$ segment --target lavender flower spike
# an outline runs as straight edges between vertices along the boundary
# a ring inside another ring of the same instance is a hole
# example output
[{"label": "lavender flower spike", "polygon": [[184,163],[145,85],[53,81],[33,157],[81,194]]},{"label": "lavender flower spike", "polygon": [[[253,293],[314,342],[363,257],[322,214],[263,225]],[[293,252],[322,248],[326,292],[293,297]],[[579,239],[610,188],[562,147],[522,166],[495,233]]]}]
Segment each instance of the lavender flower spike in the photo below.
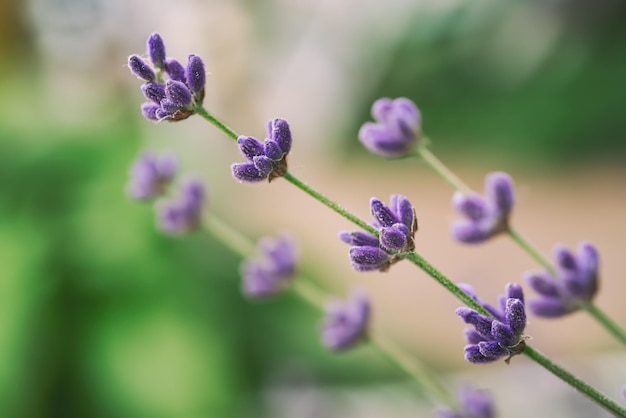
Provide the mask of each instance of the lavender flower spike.
[{"label": "lavender flower spike", "polygon": [[413,251],[415,247],[414,236],[418,228],[417,221],[414,208],[408,199],[401,195],[392,195],[389,207],[378,199],[372,198],[370,202],[370,208],[375,220],[372,225],[378,229],[378,237],[366,232],[341,232],[339,236],[342,241],[350,245],[349,255],[353,268],[358,271],[387,271],[391,265],[400,260],[403,253]]},{"label": "lavender flower spike", "polygon": [[436,412],[436,418],[495,418],[496,416],[493,400],[489,392],[466,385],[461,388],[458,395],[459,403],[459,408],[457,412],[449,409],[442,409]]},{"label": "lavender flower spike", "polygon": [[[473,309],[465,307],[457,308],[456,313],[466,322],[476,328],[466,330],[466,338],[469,343],[465,348],[465,360],[474,363],[483,363],[492,362],[506,356],[505,362],[509,362],[511,357],[521,353],[525,347],[525,339],[522,334],[526,324],[526,316],[524,304],[523,293],[520,286],[515,284],[508,284],[505,297],[501,299],[501,305],[499,310],[489,305],[482,304],[494,316],[485,316]],[[465,291],[471,296],[480,303],[472,291]]]},{"label": "lavender flower spike", "polygon": [[287,171],[287,165],[286,158],[291,148],[292,137],[289,125],[285,119],[276,118],[268,122],[268,138],[262,143],[253,137],[245,136],[240,136],[237,141],[241,151],[249,162],[245,163],[236,163],[232,165],[232,173],[235,178],[241,182],[258,182],[267,179],[270,181],[278,177],[284,176]]},{"label": "lavender flower spike", "polygon": [[205,202],[205,192],[203,184],[199,181],[195,179],[189,179],[181,186],[181,191],[177,199],[161,202],[157,205],[158,217],[158,224],[163,231],[174,235],[181,234],[193,231],[198,227]]},{"label": "lavender flower spike", "polygon": [[524,274],[524,278],[531,287],[538,293],[539,297],[529,301],[529,309],[537,316],[548,318],[556,318],[576,311],[586,304],[590,304],[597,291],[598,283],[599,255],[594,245],[588,242],[581,242],[578,246],[578,252],[574,254],[562,245],[557,245],[554,250],[554,256],[556,263],[556,274],[553,275],[546,271],[538,273],[528,272]]},{"label": "lavender flower spike", "polygon": [[281,291],[290,283],[294,276],[296,271],[297,252],[293,240],[288,236],[284,234],[277,237],[264,237],[259,241],[258,248],[260,255],[258,258],[245,261],[241,266],[241,274],[243,279],[242,290],[245,295],[252,299],[266,298],[275,295]]},{"label": "lavender flower spike", "polygon": [[164,193],[166,188],[174,177],[177,169],[177,161],[172,155],[166,154],[157,155],[151,152],[146,152],[134,162],[130,174],[131,177],[128,186],[128,193],[130,197],[139,200],[147,200],[152,199]]},{"label": "lavender flower spike", "polygon": [[335,351],[342,351],[353,347],[366,338],[368,324],[371,310],[369,298],[366,294],[360,291],[356,291],[351,294],[350,298],[347,302],[336,301],[331,302],[327,307],[326,312],[326,318],[323,325],[322,334],[322,341],[325,346]]},{"label": "lavender flower spike", "polygon": [[485,198],[473,192],[468,194],[458,191],[453,195],[452,204],[467,219],[460,221],[456,221],[452,227],[452,235],[458,241],[464,243],[480,243],[500,233],[507,231],[509,227],[509,216],[513,207],[514,199],[513,184],[509,175],[502,172],[494,172],[487,175],[485,182]]},{"label": "lavender flower spike", "polygon": [[421,114],[413,102],[406,98],[399,98],[394,100],[387,98],[381,98],[374,103],[371,110],[375,123],[367,122],[361,127],[358,136],[362,144],[373,153],[385,157],[403,157],[410,153],[421,137]]}]

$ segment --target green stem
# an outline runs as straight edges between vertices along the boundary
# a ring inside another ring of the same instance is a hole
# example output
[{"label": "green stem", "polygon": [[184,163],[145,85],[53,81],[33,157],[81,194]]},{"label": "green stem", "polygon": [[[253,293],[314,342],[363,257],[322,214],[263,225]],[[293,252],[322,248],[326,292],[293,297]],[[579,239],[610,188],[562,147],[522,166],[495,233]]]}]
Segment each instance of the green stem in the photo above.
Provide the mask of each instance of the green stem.
[{"label": "green stem", "polygon": [[598,404],[604,407],[605,409],[619,417],[626,418],[626,409],[612,399],[575,376],[552,361],[543,354],[530,346],[526,345],[524,353],[533,360],[567,383],[575,389],[582,393]]},{"label": "green stem", "polygon": [[537,262],[549,271],[552,275],[556,274],[554,268],[549,261],[538,252],[535,247],[514,229],[510,227],[507,230],[508,235],[528,254]]},{"label": "green stem", "polygon": [[467,193],[471,192],[471,188],[464,183],[450,170],[424,145],[418,145],[416,152],[419,157],[437,174],[446,182],[456,190],[457,190]]},{"label": "green stem", "polygon": [[373,227],[362,220],[314,189],[297,178],[289,172],[284,175],[284,179],[288,181],[323,204],[350,221],[369,232],[377,236],[378,236],[378,231]]},{"label": "green stem", "polygon": [[[609,411],[618,414],[618,416],[626,418],[626,410],[610,398],[568,372],[528,345],[526,345],[525,353],[532,359],[549,371],[567,383],[587,396],[592,400]],[[424,259],[415,252],[403,255],[431,276],[452,293],[467,306],[472,308],[484,315],[490,315],[487,311],[455,284],[443,275]],[[288,172],[284,175],[285,179],[339,214],[369,232],[378,235],[377,230],[359,218],[344,209]],[[233,139],[237,139],[237,134],[231,129],[209,113],[200,106],[195,111]],[[449,177],[448,182],[460,190],[467,188],[455,177]],[[426,152],[427,157],[434,157],[430,152]],[[426,162],[440,161],[436,159],[430,159]],[[443,176],[442,172],[437,172]]]},{"label": "green stem", "polygon": [[626,332],[621,328],[614,322],[602,311],[595,305],[591,303],[587,303],[589,304],[582,305],[582,309],[586,310],[590,314],[610,332],[618,339],[623,343],[626,344]]},{"label": "green stem", "polygon": [[[414,357],[410,357],[390,341],[379,336],[370,336],[369,342],[374,349],[412,377],[421,385],[429,391],[433,398],[450,406],[454,406],[454,400],[445,387],[424,364]],[[243,257],[253,256],[255,252],[255,246],[249,239],[236,230],[220,220],[214,214],[203,218],[203,225],[210,234],[218,239],[230,249]],[[302,276],[298,276],[292,283],[292,288],[296,294],[311,305],[324,311],[326,297],[322,291],[309,280]]]},{"label": "green stem", "polygon": [[200,103],[194,110],[199,115],[211,123],[216,127],[223,132],[232,139],[236,141],[239,135],[233,130],[220,120],[207,111]]}]

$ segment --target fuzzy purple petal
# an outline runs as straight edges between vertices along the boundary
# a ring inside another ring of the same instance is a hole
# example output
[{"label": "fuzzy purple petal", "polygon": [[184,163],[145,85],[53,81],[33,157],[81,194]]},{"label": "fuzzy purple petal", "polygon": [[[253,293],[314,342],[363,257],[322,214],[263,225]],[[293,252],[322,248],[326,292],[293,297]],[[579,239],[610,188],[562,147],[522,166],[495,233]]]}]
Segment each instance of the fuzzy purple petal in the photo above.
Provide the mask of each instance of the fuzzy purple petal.
[{"label": "fuzzy purple petal", "polygon": [[147,49],[148,55],[151,61],[156,68],[164,68],[165,64],[166,56],[166,52],[164,43],[161,37],[158,33],[154,33],[150,35],[147,41]]},{"label": "fuzzy purple petal", "polygon": [[235,178],[241,182],[257,182],[262,181],[268,177],[266,175],[262,175],[252,162],[247,163],[236,163],[231,166],[232,174]]},{"label": "fuzzy purple petal", "polygon": [[144,83],[141,87],[142,92],[147,99],[152,101],[158,104],[166,97],[165,89],[165,85],[155,82]]},{"label": "fuzzy purple petal", "polygon": [[538,293],[545,296],[557,297],[559,294],[559,288],[556,283],[555,279],[548,272],[541,273],[527,272],[523,274],[523,279]]},{"label": "fuzzy purple petal", "polygon": [[470,221],[462,220],[458,221],[455,221],[452,226],[452,235],[454,239],[460,242],[473,244],[482,242],[488,239],[491,235],[491,231],[487,230],[480,225]]},{"label": "fuzzy purple petal", "polygon": [[277,143],[284,154],[289,153],[292,143],[292,136],[288,122],[285,119],[277,118],[270,121],[269,126],[269,138]]},{"label": "fuzzy purple petal", "polygon": [[185,69],[181,63],[175,59],[171,58],[167,58],[165,62],[165,70],[170,78],[172,80],[179,81],[185,83],[186,81]]},{"label": "fuzzy purple petal", "polygon": [[529,308],[532,313],[537,316],[547,318],[557,318],[569,313],[571,309],[560,299],[549,297],[539,297],[529,301]]},{"label": "fuzzy purple petal", "polygon": [[365,246],[378,247],[379,241],[377,237],[369,233],[357,231],[358,232],[342,232],[339,236],[342,241],[348,244],[355,246]]},{"label": "fuzzy purple petal", "polygon": [[161,107],[159,105],[151,102],[147,102],[149,103],[143,103],[141,106],[141,112],[143,117],[149,120],[154,121],[158,121],[159,119],[156,115],[157,110]]},{"label": "fuzzy purple petal", "polygon": [[484,341],[477,344],[480,352],[485,358],[490,359],[497,359],[504,356],[507,356],[509,353],[508,349],[504,348],[499,342],[495,341]]},{"label": "fuzzy purple petal", "polygon": [[387,253],[378,247],[371,247],[367,246],[357,247],[350,247],[349,256],[352,262],[352,265],[355,270],[362,271],[373,271],[382,269],[388,261],[389,257]]},{"label": "fuzzy purple petal", "polygon": [[370,206],[372,215],[380,225],[382,227],[390,227],[399,222],[400,221],[397,216],[393,213],[391,209],[378,199],[372,198],[370,201]]},{"label": "fuzzy purple petal", "polygon": [[485,188],[486,194],[497,209],[499,214],[505,216],[509,214],[513,208],[514,200],[513,183],[511,177],[507,174],[503,172],[494,172],[487,175],[485,183],[486,183]]},{"label": "fuzzy purple petal", "polygon": [[526,325],[526,316],[524,303],[518,299],[511,298],[507,300],[505,313],[505,317],[509,326],[513,332],[517,335],[521,335]]},{"label": "fuzzy purple petal", "polygon": [[152,82],[156,80],[156,75],[154,71],[142,58],[137,55],[131,55],[128,59],[128,65],[131,71],[135,76],[148,82]]},{"label": "fuzzy purple petal", "polygon": [[203,61],[199,56],[192,54],[188,56],[187,65],[185,71],[186,81],[189,88],[194,95],[197,96],[201,93],[204,88],[206,81],[206,74]]},{"label": "fuzzy purple petal", "polygon": [[279,161],[283,156],[283,152],[277,142],[270,139],[266,139],[263,144],[264,148],[264,154],[270,159],[275,161]]},{"label": "fuzzy purple petal", "polygon": [[[403,224],[396,224],[392,227],[385,227],[380,230],[380,245],[387,250],[392,252],[396,252],[401,251],[405,249],[407,245],[408,228]],[[396,227],[396,225],[404,227],[407,230],[402,230],[402,228]]]},{"label": "fuzzy purple petal", "polygon": [[469,220],[476,221],[484,219],[487,215],[489,211],[486,203],[482,197],[475,193],[464,194],[463,192],[458,191],[453,194],[452,203],[453,207],[460,213],[467,217]]},{"label": "fuzzy purple petal", "polygon": [[189,106],[192,102],[192,97],[191,93],[185,84],[181,82],[172,80],[168,80],[165,86],[165,92],[167,99],[173,103],[179,108],[184,108]]},{"label": "fuzzy purple petal", "polygon": [[263,144],[254,137],[246,136],[239,136],[237,140],[238,145],[243,155],[251,162],[255,156],[264,155],[264,148]]}]

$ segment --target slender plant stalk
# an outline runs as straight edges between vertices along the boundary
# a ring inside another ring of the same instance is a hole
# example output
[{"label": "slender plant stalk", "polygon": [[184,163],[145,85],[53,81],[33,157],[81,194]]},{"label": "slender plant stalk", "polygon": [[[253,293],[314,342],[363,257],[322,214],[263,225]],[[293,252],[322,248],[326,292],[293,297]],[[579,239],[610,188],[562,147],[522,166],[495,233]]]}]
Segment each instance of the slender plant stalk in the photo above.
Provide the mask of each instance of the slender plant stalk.
[{"label": "slender plant stalk", "polygon": [[[472,190],[466,185],[433,154],[430,151],[425,145],[418,145],[415,154],[423,159],[430,168],[438,174],[441,178],[455,189],[466,193]],[[553,275],[556,274],[554,266],[525,238],[516,230],[509,226],[507,233],[519,246],[539,264]],[[626,331],[621,328],[601,311],[593,304],[582,306],[595,320],[622,343],[626,345]]]},{"label": "slender plant stalk", "polygon": [[[429,392],[430,396],[436,401],[450,406],[454,406],[454,399],[446,388],[426,366],[415,357],[409,356],[389,340],[377,335],[371,335],[368,341],[373,349],[404,371]],[[255,246],[249,239],[214,215],[206,215],[203,220],[203,225],[210,234],[218,239],[230,249],[245,258],[253,255],[255,251]],[[297,295],[314,307],[323,310],[326,303],[326,295],[308,279],[300,275],[292,282],[292,289]]]},{"label": "slender plant stalk", "polygon": [[590,314],[618,339],[623,343],[626,344],[626,332],[621,328],[613,321],[601,310],[594,304],[589,303],[582,306],[582,309],[586,310]]},{"label": "slender plant stalk", "polygon": [[[607,410],[620,416],[626,418],[626,410],[615,401],[561,367],[530,346],[526,344],[525,354],[536,362],[568,384],[588,397],[593,401]],[[454,283],[443,275],[422,257],[416,253],[408,253],[403,256],[419,267],[452,293],[466,305],[482,314],[491,316],[488,312]],[[358,226],[372,233],[378,232],[370,226],[366,222],[351,214],[329,199],[288,172],[285,178],[299,188],[342,216],[353,222]],[[233,139],[237,139],[237,134],[200,106],[198,113]]]},{"label": "slender plant stalk", "polygon": [[516,230],[509,226],[507,230],[508,235],[523,249],[537,262],[545,268],[553,275],[556,273],[554,268],[550,262],[537,251],[535,247],[531,244],[520,234]]}]

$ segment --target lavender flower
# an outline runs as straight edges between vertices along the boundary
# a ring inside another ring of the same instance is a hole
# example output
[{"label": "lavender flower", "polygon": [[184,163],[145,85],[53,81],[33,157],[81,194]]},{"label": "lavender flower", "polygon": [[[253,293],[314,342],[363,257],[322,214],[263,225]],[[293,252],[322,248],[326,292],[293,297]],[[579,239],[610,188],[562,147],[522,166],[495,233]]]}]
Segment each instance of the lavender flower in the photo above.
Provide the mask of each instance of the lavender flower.
[{"label": "lavender flower", "polygon": [[267,179],[270,181],[277,177],[284,176],[287,171],[287,165],[286,158],[291,148],[292,136],[288,122],[283,119],[277,118],[268,122],[267,128],[268,136],[263,143],[253,137],[245,136],[240,136],[237,141],[243,155],[250,161],[246,163],[236,163],[232,165],[232,173],[235,178],[241,182],[258,182]]},{"label": "lavender flower", "polygon": [[158,214],[158,223],[161,229],[166,232],[172,234],[180,234],[192,231],[198,227],[200,220],[205,199],[205,193],[203,184],[199,181],[194,179],[190,179],[183,184],[179,196],[175,199],[162,202],[157,206]]},{"label": "lavender flower", "polygon": [[[487,304],[481,304],[492,316],[485,316],[472,309],[465,307],[457,308],[456,313],[467,323],[473,325],[476,329],[467,329],[466,338],[469,343],[465,348],[465,360],[474,363],[483,363],[492,362],[506,356],[505,362],[509,362],[511,357],[522,352],[525,347],[525,340],[522,334],[526,324],[526,317],[523,292],[521,286],[514,284],[508,284],[506,290],[506,296],[500,298],[500,304],[499,309]],[[478,299],[470,287],[464,285],[464,290],[479,303]]]},{"label": "lavender flower", "polygon": [[[129,67],[134,75],[146,82],[141,88],[146,98],[153,103],[142,103],[142,114],[145,118],[155,121],[179,121],[187,118],[194,114],[196,107],[201,106],[204,96],[204,87],[206,76],[204,65],[201,58],[190,54],[186,69],[175,59],[166,57],[164,42],[158,33],[154,33],[148,38],[147,45],[148,55],[155,69],[151,68],[149,64],[137,55],[131,55],[128,60]],[[164,75],[169,76],[169,80],[163,80]]]},{"label": "lavender flower", "polygon": [[296,269],[296,261],[297,257],[295,245],[292,239],[286,235],[282,235],[277,237],[264,237],[259,241],[258,248],[260,255],[258,258],[245,261],[241,266],[241,274],[243,278],[242,291],[248,297],[254,299],[270,297],[278,293],[286,287],[294,277]]},{"label": "lavender flower", "polygon": [[376,221],[371,224],[378,229],[379,236],[377,237],[367,232],[342,232],[338,235],[342,241],[350,245],[349,254],[353,268],[358,271],[387,271],[391,265],[400,260],[402,253],[413,251],[415,247],[414,236],[418,226],[414,208],[408,199],[401,195],[392,195],[389,207],[376,198],[370,200],[371,211]]},{"label": "lavender flower", "polygon": [[454,194],[452,201],[453,206],[468,219],[455,222],[452,227],[452,235],[457,241],[465,243],[477,243],[482,242],[499,233],[507,231],[509,227],[509,216],[513,206],[514,200],[513,184],[509,175],[502,172],[494,172],[487,175],[485,182],[485,191],[486,199],[473,192],[468,194],[458,191]]},{"label": "lavender flower", "polygon": [[130,172],[131,177],[128,186],[128,194],[133,198],[139,200],[147,200],[152,199],[164,193],[166,188],[174,177],[177,169],[177,162],[175,158],[168,154],[164,154],[158,155],[152,152],[146,152],[134,162]]},{"label": "lavender flower", "polygon": [[365,339],[370,316],[370,302],[368,296],[364,293],[360,291],[356,291],[351,294],[350,298],[347,302],[337,301],[333,301],[327,306],[326,315],[322,331],[322,341],[325,346],[335,351],[340,351],[348,349],[354,346]]},{"label": "lavender flower", "polygon": [[594,245],[588,242],[581,242],[578,246],[577,254],[574,254],[562,245],[556,245],[554,252],[554,256],[556,263],[556,274],[554,275],[546,271],[539,273],[528,272],[524,274],[524,278],[531,287],[538,293],[539,297],[529,301],[529,309],[537,316],[548,318],[556,318],[573,312],[590,303],[597,292],[598,282],[599,255]]},{"label": "lavender flower", "polygon": [[495,418],[496,416],[492,397],[491,397],[490,393],[484,390],[480,390],[468,385],[461,387],[458,397],[460,405],[458,411],[443,409],[436,412],[436,418]]},{"label": "lavender flower", "polygon": [[420,139],[421,133],[421,114],[413,102],[406,98],[399,98],[394,100],[387,98],[381,98],[372,105],[371,113],[377,123],[367,122],[361,127],[358,135],[361,142],[369,151],[384,157],[399,157],[406,156]]}]

